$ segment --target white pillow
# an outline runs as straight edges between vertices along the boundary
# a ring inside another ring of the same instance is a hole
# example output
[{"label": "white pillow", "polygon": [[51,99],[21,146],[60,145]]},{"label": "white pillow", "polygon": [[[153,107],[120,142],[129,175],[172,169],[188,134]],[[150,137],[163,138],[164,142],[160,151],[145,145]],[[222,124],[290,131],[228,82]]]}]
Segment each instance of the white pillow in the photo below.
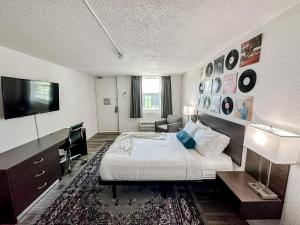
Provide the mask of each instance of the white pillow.
[{"label": "white pillow", "polygon": [[198,126],[191,120],[189,120],[186,124],[184,128],[182,129],[191,135],[191,136],[195,136],[193,135],[197,132]]},{"label": "white pillow", "polygon": [[194,137],[195,142],[196,140],[196,145],[195,147],[198,152],[202,155],[207,156],[213,156],[221,154],[227,146],[229,144],[230,138],[211,129],[198,129]]}]

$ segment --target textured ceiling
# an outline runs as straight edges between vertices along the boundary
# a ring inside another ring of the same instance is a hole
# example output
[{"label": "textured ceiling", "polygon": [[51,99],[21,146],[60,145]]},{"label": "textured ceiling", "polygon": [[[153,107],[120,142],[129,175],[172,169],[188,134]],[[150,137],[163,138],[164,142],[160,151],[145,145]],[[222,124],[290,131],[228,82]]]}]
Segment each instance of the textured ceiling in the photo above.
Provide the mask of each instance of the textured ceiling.
[{"label": "textured ceiling", "polygon": [[88,0],[93,9],[101,20],[112,37],[124,54],[123,58],[118,58],[112,45],[81,0],[0,0],[0,45],[20,51],[36,57],[40,58],[87,73],[95,75],[118,74],[137,74],[141,75],[182,73],[199,63],[211,50],[252,29],[262,24],[296,4],[298,0],[151,0]]}]

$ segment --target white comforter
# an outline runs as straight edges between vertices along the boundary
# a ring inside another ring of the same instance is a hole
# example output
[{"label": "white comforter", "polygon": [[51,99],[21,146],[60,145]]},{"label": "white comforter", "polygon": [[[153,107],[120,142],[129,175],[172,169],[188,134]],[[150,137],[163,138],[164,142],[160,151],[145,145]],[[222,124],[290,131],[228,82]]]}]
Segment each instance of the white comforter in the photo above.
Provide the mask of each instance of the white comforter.
[{"label": "white comforter", "polygon": [[119,154],[110,149],[106,152],[102,160],[99,171],[102,180],[200,180],[207,177],[206,174],[208,170],[210,175],[212,171],[221,170],[232,170],[232,162],[229,156],[222,154],[220,156],[212,158],[203,157],[195,150],[187,150],[177,139],[175,133],[168,133],[166,140],[159,140],[135,138],[133,140],[134,144],[130,155],[128,154]]},{"label": "white comforter", "polygon": [[161,140],[165,140],[168,138],[167,137],[166,133],[145,132],[144,132],[125,132],[118,136],[115,141],[110,147],[110,148],[109,152],[117,154],[127,155],[131,155],[133,150],[134,150],[134,139],[138,139],[136,138],[143,139]]}]

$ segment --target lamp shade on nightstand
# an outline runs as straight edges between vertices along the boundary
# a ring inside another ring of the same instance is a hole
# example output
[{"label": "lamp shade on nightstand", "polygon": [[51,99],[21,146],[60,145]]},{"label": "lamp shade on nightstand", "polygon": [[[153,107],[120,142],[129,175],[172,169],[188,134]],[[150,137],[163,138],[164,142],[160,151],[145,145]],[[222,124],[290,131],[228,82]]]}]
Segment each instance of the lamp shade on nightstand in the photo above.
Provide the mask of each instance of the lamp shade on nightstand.
[{"label": "lamp shade on nightstand", "polygon": [[273,163],[278,164],[293,164],[297,162],[299,153],[300,145],[300,136],[296,134],[268,126],[260,124],[251,124],[247,126],[244,142],[244,145],[248,148],[262,156],[267,159]]},{"label": "lamp shade on nightstand", "polygon": [[184,110],[183,111],[184,115],[196,115],[197,114],[196,109],[196,107],[192,106],[184,106]]}]

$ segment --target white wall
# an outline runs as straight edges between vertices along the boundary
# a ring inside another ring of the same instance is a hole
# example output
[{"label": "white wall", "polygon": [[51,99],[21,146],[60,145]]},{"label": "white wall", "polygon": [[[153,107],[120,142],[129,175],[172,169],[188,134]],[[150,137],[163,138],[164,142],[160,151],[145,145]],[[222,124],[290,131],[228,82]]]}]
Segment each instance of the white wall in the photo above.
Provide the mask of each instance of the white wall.
[{"label": "white wall", "polygon": [[[239,38],[230,45],[219,49],[219,52],[212,52],[208,58],[200,64],[204,65],[222,54],[226,54],[233,48],[240,49],[240,44],[258,34],[263,33],[262,49],[260,62],[246,68],[254,68],[257,73],[257,82],[255,88],[250,94],[254,96],[254,115],[253,122],[261,122],[300,133],[300,107],[299,103],[300,89],[300,19],[300,3],[298,5],[263,26],[258,28],[250,33]],[[300,207],[300,164],[291,166],[286,196],[281,223],[284,225],[300,225],[300,215],[299,211]],[[183,76],[183,96],[182,105],[197,103],[199,79],[199,71],[200,66],[190,71]],[[218,115],[221,117],[241,123],[244,123],[228,116]],[[267,224],[265,222],[252,224]],[[272,224],[277,224],[274,220]]]},{"label": "white wall", "polygon": [[[75,123],[83,121],[87,131],[87,137],[89,138],[97,132],[95,95],[94,80],[95,78],[69,69],[55,64],[44,61],[4,47],[0,47],[0,76],[7,76],[21,78],[34,79],[59,83],[60,87],[60,109],[59,111],[37,115],[37,119],[40,135],[43,136],[65,127],[68,127]],[[3,118],[3,107],[0,93],[0,153],[19,145],[23,144],[37,138],[33,116],[29,116],[20,118],[5,120]]]},{"label": "white wall", "polygon": [[[160,115],[156,114],[148,114],[144,113],[143,118],[137,119],[130,118],[130,98],[131,80],[131,76],[119,75],[121,76],[117,76],[118,99],[119,113],[119,132],[134,131],[139,131],[139,122],[144,119],[145,121],[149,120],[151,121],[161,119]],[[181,114],[181,75],[177,75],[175,76],[171,76],[172,90],[172,94],[173,114],[180,116]],[[100,92],[105,90],[96,90]],[[101,80],[98,81],[101,82]],[[101,103],[100,106],[101,108]]]},{"label": "white wall", "polygon": [[175,76],[171,76],[172,94],[172,98],[173,114],[179,116],[181,115],[181,108],[182,92],[182,88],[181,90],[182,84],[182,75],[173,75]]}]

